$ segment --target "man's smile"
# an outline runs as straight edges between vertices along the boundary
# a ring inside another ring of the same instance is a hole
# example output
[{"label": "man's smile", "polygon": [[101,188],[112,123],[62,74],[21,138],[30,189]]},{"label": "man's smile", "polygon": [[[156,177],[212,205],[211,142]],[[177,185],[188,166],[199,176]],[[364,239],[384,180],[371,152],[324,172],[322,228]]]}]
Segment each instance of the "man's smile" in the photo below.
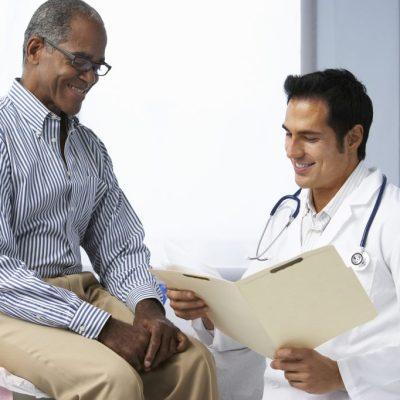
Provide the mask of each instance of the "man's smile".
[{"label": "man's smile", "polygon": [[303,174],[308,172],[316,163],[314,162],[303,162],[292,160],[292,163],[296,174]]}]

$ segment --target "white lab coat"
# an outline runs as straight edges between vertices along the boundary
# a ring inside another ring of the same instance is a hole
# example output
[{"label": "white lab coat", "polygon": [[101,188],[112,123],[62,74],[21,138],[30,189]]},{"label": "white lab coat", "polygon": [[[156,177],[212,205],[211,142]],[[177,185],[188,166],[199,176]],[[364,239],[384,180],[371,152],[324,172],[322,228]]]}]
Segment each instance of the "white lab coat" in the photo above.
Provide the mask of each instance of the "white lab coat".
[{"label": "white lab coat", "polygon": [[[270,359],[266,360],[223,334],[220,330],[215,330],[213,338],[197,320],[194,326],[200,337],[208,344],[215,355],[218,366],[218,372],[227,375],[218,377],[224,400],[254,400],[261,399],[282,400],[305,399],[344,400],[400,400],[400,189],[388,183],[380,207],[369,233],[366,249],[371,259],[369,264],[364,270],[355,272],[378,312],[378,316],[373,320],[327,342],[316,349],[320,353],[337,361],[347,391],[339,391],[323,395],[312,395],[289,386],[281,371],[274,370],[269,367]],[[362,235],[376,199],[382,180],[382,174],[374,168],[357,189],[348,196],[341,205],[316,244],[314,248],[333,243],[346,264],[350,267],[352,254],[358,250]],[[249,275],[265,267],[290,258],[302,252],[300,240],[301,219],[304,212],[306,190],[300,194],[301,208],[299,215],[268,253],[270,260],[263,263],[259,262],[251,267],[244,275]],[[290,210],[295,204],[291,201],[282,206],[274,218],[265,242],[276,234],[287,221]],[[263,397],[259,393],[266,364],[267,371]]]}]

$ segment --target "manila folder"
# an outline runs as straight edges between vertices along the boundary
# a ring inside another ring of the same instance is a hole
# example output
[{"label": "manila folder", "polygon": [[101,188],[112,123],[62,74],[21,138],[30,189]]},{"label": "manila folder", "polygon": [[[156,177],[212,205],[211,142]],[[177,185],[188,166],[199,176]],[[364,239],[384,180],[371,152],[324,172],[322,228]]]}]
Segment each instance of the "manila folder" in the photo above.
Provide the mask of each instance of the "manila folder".
[{"label": "manila folder", "polygon": [[234,283],[220,279],[173,271],[152,270],[152,273],[171,287],[192,290],[207,303],[210,309],[210,318],[221,331],[244,345],[265,356],[272,358],[277,349],[284,346],[313,348],[351,329],[372,319],[377,315],[376,311],[352,269],[347,267],[334,247],[330,245],[304,253],[292,259],[256,273]]},{"label": "manila folder", "polygon": [[191,290],[206,302],[210,310],[208,315],[216,327],[230,337],[261,354],[272,354],[274,351],[274,345],[258,319],[253,313],[251,308],[243,297],[235,283],[219,278],[199,275],[197,272],[185,272],[173,270],[150,269],[151,273],[164,282],[171,288],[186,290]]}]

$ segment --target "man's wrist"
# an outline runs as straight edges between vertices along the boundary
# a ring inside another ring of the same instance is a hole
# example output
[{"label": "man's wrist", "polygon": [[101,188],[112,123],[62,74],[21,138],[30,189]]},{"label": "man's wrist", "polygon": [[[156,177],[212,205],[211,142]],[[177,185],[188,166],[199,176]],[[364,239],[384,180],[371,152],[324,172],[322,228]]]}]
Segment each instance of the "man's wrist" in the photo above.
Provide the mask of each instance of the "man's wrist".
[{"label": "man's wrist", "polygon": [[148,298],[140,301],[136,306],[135,313],[135,317],[144,318],[165,318],[165,310],[161,303],[157,299],[153,298]]},{"label": "man's wrist", "polygon": [[138,286],[132,289],[127,295],[125,302],[129,309],[134,313],[136,313],[136,308],[140,301],[147,299],[156,299],[161,301],[159,294],[156,287],[151,283],[149,283],[144,285]]},{"label": "man's wrist", "polygon": [[108,336],[109,333],[112,328],[113,323],[113,319],[110,315],[110,317],[106,322],[102,328],[97,338],[98,341],[102,343],[105,341]]}]

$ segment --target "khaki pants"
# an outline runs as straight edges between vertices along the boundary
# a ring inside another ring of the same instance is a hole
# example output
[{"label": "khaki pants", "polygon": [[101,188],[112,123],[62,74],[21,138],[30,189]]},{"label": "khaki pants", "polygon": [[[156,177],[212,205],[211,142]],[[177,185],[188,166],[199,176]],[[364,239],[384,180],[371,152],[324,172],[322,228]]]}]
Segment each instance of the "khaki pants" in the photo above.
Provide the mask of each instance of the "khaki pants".
[{"label": "khaki pants", "polygon": [[[123,359],[111,350],[96,340],[87,339],[73,332],[34,324],[9,317],[0,313],[0,365],[12,373],[30,381],[41,390],[58,400],[206,400],[218,400],[214,362],[208,350],[195,339],[191,339],[190,347],[183,353],[175,355],[153,371],[139,374]],[[133,322],[133,315],[125,305],[107,292],[98,282],[92,273],[85,273],[46,280],[53,285],[73,291],[81,298],[100,308],[111,313],[114,318],[129,323]]]}]

